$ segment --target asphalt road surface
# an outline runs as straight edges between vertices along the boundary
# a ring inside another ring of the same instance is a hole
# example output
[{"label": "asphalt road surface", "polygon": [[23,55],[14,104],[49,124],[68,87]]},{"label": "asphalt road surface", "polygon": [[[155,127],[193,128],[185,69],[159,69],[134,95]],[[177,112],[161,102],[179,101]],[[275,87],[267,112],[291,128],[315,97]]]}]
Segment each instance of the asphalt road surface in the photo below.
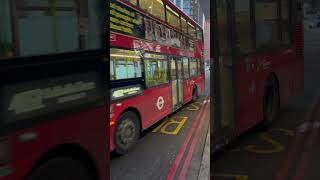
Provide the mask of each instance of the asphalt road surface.
[{"label": "asphalt road surface", "polygon": [[112,153],[111,156],[111,166],[110,170],[111,176],[111,180],[150,180],[173,179],[187,179],[194,180],[198,178],[206,138],[209,128],[209,121],[210,115],[209,108],[210,102],[208,90],[209,86],[208,69],[206,72],[207,77],[206,80],[207,83],[205,93],[196,103],[188,104],[182,109],[174,114],[158,123],[144,132],[143,135],[134,149],[124,156],[118,156]]},{"label": "asphalt road surface", "polygon": [[281,110],[275,123],[267,130],[258,126],[238,139],[215,161],[211,163],[211,179],[218,180],[313,180],[320,180],[320,173],[319,169],[320,161],[320,83],[320,30],[316,29],[305,33],[305,85],[303,94],[295,99],[293,103]]}]

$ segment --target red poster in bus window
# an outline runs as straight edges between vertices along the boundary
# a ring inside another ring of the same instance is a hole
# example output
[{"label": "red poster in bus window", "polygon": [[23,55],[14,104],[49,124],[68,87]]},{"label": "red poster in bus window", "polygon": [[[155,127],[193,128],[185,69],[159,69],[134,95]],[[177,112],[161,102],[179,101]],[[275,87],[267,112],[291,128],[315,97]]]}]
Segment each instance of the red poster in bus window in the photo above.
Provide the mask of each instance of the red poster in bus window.
[{"label": "red poster in bus window", "polygon": [[155,39],[154,34],[154,30],[152,20],[147,18],[144,18],[145,26],[145,33],[146,39],[150,40],[154,40]]}]

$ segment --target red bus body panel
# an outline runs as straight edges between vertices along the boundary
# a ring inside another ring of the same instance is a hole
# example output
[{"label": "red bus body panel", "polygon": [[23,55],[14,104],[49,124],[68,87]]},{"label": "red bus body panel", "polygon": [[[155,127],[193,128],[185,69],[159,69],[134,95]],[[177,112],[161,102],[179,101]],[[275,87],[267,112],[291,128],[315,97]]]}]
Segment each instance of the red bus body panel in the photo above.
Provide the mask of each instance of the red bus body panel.
[{"label": "red bus body panel", "polygon": [[[6,180],[20,180],[24,179],[40,159],[50,150],[55,147],[68,144],[77,146],[86,151],[94,162],[100,179],[102,179],[109,176],[108,169],[100,169],[103,167],[107,167],[109,160],[107,153],[107,142],[101,142],[101,139],[105,139],[106,125],[106,121],[102,121],[102,119],[107,118],[105,114],[107,107],[103,107],[98,109],[79,113],[75,115],[55,120],[51,122],[42,124],[29,129],[20,130],[13,133],[8,136],[11,151],[10,156],[11,158],[10,163],[0,167],[6,167],[10,168],[12,172],[7,176],[0,178]],[[25,133],[28,133],[33,131],[38,136],[32,141],[23,143],[19,140],[19,136]]]},{"label": "red bus body panel", "polygon": [[[263,120],[263,96],[266,82],[268,77],[272,74],[276,76],[279,85],[280,103],[280,107],[286,106],[298,95],[302,92],[304,81],[304,66],[303,43],[303,34],[302,19],[298,18],[295,23],[295,27],[292,45],[286,48],[281,48],[271,52],[260,53],[251,57],[249,72],[247,72],[247,65],[243,59],[239,59],[239,60],[235,67],[236,74],[235,81],[237,109],[237,123],[236,132],[239,134],[254,126],[259,122]],[[257,71],[258,60],[267,62],[266,68]]]}]

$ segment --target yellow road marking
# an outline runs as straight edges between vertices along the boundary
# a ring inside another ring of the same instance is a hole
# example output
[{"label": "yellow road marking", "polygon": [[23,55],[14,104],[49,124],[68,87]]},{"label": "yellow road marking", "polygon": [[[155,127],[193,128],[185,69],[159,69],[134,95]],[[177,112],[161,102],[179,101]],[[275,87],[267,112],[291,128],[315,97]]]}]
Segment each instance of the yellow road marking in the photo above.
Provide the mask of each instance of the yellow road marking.
[{"label": "yellow road marking", "polygon": [[195,102],[193,103],[185,109],[188,109],[186,110],[192,111],[196,111],[200,109],[201,103],[199,102]]},{"label": "yellow road marking", "polygon": [[[188,118],[189,117],[183,116],[175,116],[167,120],[166,120],[160,124],[157,128],[156,128],[151,132],[157,132],[159,131],[164,134],[175,135],[177,135],[180,131],[183,126]],[[174,130],[169,131],[168,128],[169,126],[173,126],[171,125],[177,125]]]},{"label": "yellow road marking", "polygon": [[245,148],[247,151],[259,154],[265,154],[278,153],[284,151],[284,146],[280,143],[272,139],[269,134],[265,133],[260,133],[259,136],[262,140],[272,145],[274,147],[270,149],[258,149],[256,145],[249,145]]},{"label": "yellow road marking", "polygon": [[282,132],[287,136],[294,136],[294,134],[295,134],[293,130],[284,129],[280,128],[274,128],[269,131],[274,132]]},{"label": "yellow road marking", "polygon": [[212,176],[219,177],[230,178],[234,178],[236,180],[248,180],[248,176],[246,175],[228,174],[230,173],[217,173],[219,174],[215,174]]}]

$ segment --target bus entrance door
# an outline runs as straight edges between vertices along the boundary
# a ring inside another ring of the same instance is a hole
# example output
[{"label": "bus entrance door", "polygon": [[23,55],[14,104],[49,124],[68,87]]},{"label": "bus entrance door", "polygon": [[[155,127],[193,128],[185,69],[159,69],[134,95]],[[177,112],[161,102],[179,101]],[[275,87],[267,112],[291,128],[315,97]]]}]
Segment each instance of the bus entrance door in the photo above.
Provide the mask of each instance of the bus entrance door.
[{"label": "bus entrance door", "polygon": [[172,96],[172,106],[174,111],[181,107],[183,103],[183,67],[182,60],[178,58],[171,57],[170,67],[171,71],[171,78]]}]

